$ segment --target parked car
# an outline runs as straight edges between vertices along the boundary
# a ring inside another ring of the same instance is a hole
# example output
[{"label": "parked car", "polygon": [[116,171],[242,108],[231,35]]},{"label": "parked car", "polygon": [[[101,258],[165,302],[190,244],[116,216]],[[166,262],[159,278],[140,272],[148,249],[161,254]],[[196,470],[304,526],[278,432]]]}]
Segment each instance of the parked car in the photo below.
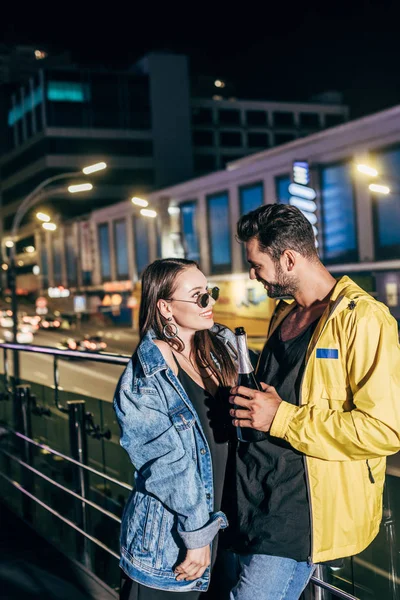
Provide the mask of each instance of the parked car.
[{"label": "parked car", "polygon": [[53,329],[57,329],[60,328],[61,324],[61,320],[55,317],[45,316],[40,320],[39,325],[40,328],[49,330]]},{"label": "parked car", "polygon": [[[33,332],[24,330],[20,327],[17,331],[17,343],[22,344],[32,344],[33,342]],[[5,329],[3,335],[4,335],[4,339],[8,342],[12,342],[13,340],[13,333],[11,329]]]},{"label": "parked car", "polygon": [[107,345],[100,336],[92,335],[85,335],[83,339],[79,339],[71,337],[64,338],[60,344],[61,347],[66,348],[72,350],[95,352],[101,351],[105,349]]},{"label": "parked car", "polygon": [[0,318],[0,327],[3,328],[12,328],[13,324],[13,320],[12,317],[8,316],[3,316],[1,317]]}]

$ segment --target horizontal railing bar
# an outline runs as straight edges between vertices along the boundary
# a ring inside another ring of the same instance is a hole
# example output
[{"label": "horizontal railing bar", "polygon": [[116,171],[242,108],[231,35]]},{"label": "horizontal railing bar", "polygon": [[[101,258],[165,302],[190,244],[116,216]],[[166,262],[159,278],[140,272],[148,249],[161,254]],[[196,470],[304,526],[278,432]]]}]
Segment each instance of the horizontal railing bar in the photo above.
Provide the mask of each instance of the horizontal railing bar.
[{"label": "horizontal railing bar", "polygon": [[0,471],[0,476],[6,480],[14,487],[37,503],[52,514],[61,520],[69,526],[106,551],[117,559],[119,560],[120,556],[96,538],[85,532],[81,529],[74,523],[60,514],[48,505],[29,492],[22,486],[17,482],[12,480]]},{"label": "horizontal railing bar", "polygon": [[[119,560],[120,556],[113,551],[96,538],[86,533],[71,521],[62,516],[62,515],[40,500],[35,496],[31,494],[17,482],[13,481],[0,471],[0,476],[7,480],[12,485],[17,489],[29,497],[62,521],[80,533]],[[337,588],[313,576],[309,579],[312,583],[331,592],[335,596],[344,600],[360,600],[360,599]],[[12,459],[16,457],[11,455]],[[3,450],[4,453],[9,454]],[[27,466],[24,462],[24,466]]]},{"label": "horizontal railing bar", "polygon": [[63,350],[46,346],[38,346],[21,344],[9,342],[10,343],[1,343],[0,348],[20,351],[21,352],[29,352],[54,356],[77,358],[83,360],[87,360],[113,364],[120,365],[127,365],[132,356],[109,353],[82,352],[74,350]]},{"label": "horizontal railing bar", "polygon": [[110,518],[121,524],[121,519],[114,514],[110,512],[93,502],[85,498],[62,485],[50,478],[12,454],[1,448],[0,447],[0,452],[7,456],[32,472],[45,480],[63,491],[71,495],[101,512]]},{"label": "horizontal railing bar", "polygon": [[98,476],[111,482],[129,491],[133,489],[128,483],[122,482],[103,473],[87,465],[81,463],[72,458],[57,451],[44,444],[41,444],[22,434],[16,431],[5,425],[4,428],[23,440],[28,442],[53,454],[59,456],[68,461],[79,467],[91,472]]},{"label": "horizontal railing bar", "polygon": [[316,585],[330,592],[335,596],[344,600],[360,600],[359,598],[348,593],[328,583],[321,580],[314,576],[309,580]]}]

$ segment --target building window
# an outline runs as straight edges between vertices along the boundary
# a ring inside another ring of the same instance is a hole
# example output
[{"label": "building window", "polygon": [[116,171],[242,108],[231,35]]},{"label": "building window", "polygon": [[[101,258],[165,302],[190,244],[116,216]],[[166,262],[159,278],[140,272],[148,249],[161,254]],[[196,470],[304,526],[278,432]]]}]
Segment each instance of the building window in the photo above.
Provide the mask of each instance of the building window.
[{"label": "building window", "polygon": [[[254,210],[263,204],[263,182],[257,183],[245,186],[239,188],[239,198],[240,216],[244,215],[253,210]],[[242,261],[247,269],[247,262],[245,249],[245,245],[242,243]]]},{"label": "building window", "polygon": [[245,186],[239,188],[240,215],[243,215],[257,208],[263,204],[263,184],[264,183],[261,182]]},{"label": "building window", "polygon": [[277,202],[283,204],[289,204],[291,194],[289,192],[289,187],[291,180],[289,175],[283,175],[275,178],[276,198]]},{"label": "building window", "polygon": [[194,107],[192,110],[192,125],[211,125],[213,122],[213,116],[212,109],[206,108],[200,108]]},{"label": "building window", "polygon": [[49,81],[47,84],[47,97],[48,101],[81,103],[90,101],[90,89],[87,83],[73,82]]},{"label": "building window", "polygon": [[356,229],[356,221],[353,189],[350,163],[322,167],[320,172],[321,192],[322,228],[323,246],[322,257],[325,263],[350,262],[358,259]]},{"label": "building window", "polygon": [[59,236],[52,236],[53,258],[53,277],[55,285],[60,285],[62,282],[62,277],[61,254],[61,240]]},{"label": "building window", "polygon": [[16,104],[8,113],[8,125],[12,126],[23,117],[23,115],[27,114],[34,110],[38,106],[42,103],[43,99],[42,87],[37,87],[32,93],[28,92],[24,99],[23,103]]},{"label": "building window", "polygon": [[145,217],[134,217],[134,238],[137,276],[141,277],[143,271],[149,263],[149,242],[148,227],[149,223]]},{"label": "building window", "polygon": [[246,121],[248,126],[266,126],[267,124],[267,114],[265,111],[259,110],[256,110],[252,111],[247,111],[246,114]]},{"label": "building window", "polygon": [[212,195],[207,197],[207,207],[208,227],[210,246],[211,269],[212,273],[220,273],[229,272],[231,265],[230,230],[229,207],[229,200],[227,191],[219,194]]},{"label": "building window", "polygon": [[118,279],[129,279],[128,253],[126,219],[121,219],[114,222],[114,244],[116,260],[116,271]]},{"label": "building window", "polygon": [[280,112],[274,112],[274,127],[294,127],[294,113],[290,112],[278,111]]},{"label": "building window", "polygon": [[201,130],[197,131],[193,131],[193,142],[194,146],[214,146],[214,135],[213,131]]},{"label": "building window", "polygon": [[377,258],[382,259],[400,258],[400,190],[399,185],[395,183],[398,179],[398,174],[400,171],[400,148],[397,148],[377,154],[377,161],[380,166],[380,171],[385,175],[382,175],[382,180],[386,179],[391,191],[389,195],[373,194],[373,202],[375,234],[375,243]]},{"label": "building window", "polygon": [[214,154],[195,154],[194,159],[195,172],[198,174],[213,171],[217,168],[216,157]]},{"label": "building window", "polygon": [[313,129],[321,127],[320,126],[319,114],[317,113],[301,113],[300,116],[300,127],[305,128],[309,128]]},{"label": "building window", "polygon": [[111,279],[111,268],[110,251],[109,228],[109,223],[105,223],[98,225],[98,239],[99,243],[100,265],[102,280],[106,281]]},{"label": "building window", "polygon": [[242,137],[241,132],[227,131],[222,131],[219,133],[220,141],[220,146],[229,147],[238,147],[242,146]]},{"label": "building window", "polygon": [[275,133],[274,137],[276,146],[290,142],[297,138],[294,134],[279,133]]},{"label": "building window", "polygon": [[344,123],[344,116],[341,114],[325,114],[325,127],[327,128],[336,126]]},{"label": "building window", "polygon": [[200,261],[199,241],[197,229],[196,225],[197,203],[196,201],[189,201],[180,204],[180,215],[181,221],[182,241],[184,249],[185,257],[190,260]]},{"label": "building window", "polygon": [[65,238],[66,263],[67,269],[67,273],[68,283],[73,285],[77,283],[77,266],[76,243],[75,238],[72,232],[68,232]]},{"label": "building window", "polygon": [[265,133],[252,132],[247,134],[247,139],[248,147],[253,148],[268,148],[270,144],[269,143],[269,134]]},{"label": "building window", "polygon": [[239,125],[241,121],[240,120],[240,111],[233,109],[221,109],[218,111],[219,119],[219,124],[224,125]]}]

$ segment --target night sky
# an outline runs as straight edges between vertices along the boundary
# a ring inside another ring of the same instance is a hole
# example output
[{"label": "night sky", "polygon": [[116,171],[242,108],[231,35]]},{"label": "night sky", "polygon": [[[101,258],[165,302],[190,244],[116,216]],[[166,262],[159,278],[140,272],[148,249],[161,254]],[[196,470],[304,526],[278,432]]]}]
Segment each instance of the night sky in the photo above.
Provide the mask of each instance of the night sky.
[{"label": "night sky", "polygon": [[33,5],[41,10],[22,14],[21,8],[2,10],[0,41],[54,45],[55,49],[70,50],[75,61],[88,64],[100,63],[107,67],[125,68],[150,50],[169,50],[189,54],[192,75],[203,74],[226,79],[232,83],[238,98],[282,100],[308,100],[313,94],[333,90],[343,92],[345,101],[350,105],[352,118],[374,112],[400,103],[400,2],[382,0],[312,1],[301,3],[268,0],[262,3],[244,3],[236,8],[234,3],[190,2],[179,9],[166,2],[161,9],[156,4],[108,3],[106,13],[97,5],[81,10],[79,3],[51,3],[49,12],[45,12],[43,3]]}]

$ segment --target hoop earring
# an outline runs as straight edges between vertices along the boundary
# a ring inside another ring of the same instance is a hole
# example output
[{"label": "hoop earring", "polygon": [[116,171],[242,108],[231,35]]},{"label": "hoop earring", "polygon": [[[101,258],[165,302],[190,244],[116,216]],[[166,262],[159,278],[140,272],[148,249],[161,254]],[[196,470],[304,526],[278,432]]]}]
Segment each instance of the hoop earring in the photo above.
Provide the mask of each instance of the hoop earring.
[{"label": "hoop earring", "polygon": [[168,323],[164,325],[163,330],[163,335],[168,339],[173,339],[177,337],[178,335],[178,328],[176,324],[169,322],[172,321],[172,317],[168,317]]}]

